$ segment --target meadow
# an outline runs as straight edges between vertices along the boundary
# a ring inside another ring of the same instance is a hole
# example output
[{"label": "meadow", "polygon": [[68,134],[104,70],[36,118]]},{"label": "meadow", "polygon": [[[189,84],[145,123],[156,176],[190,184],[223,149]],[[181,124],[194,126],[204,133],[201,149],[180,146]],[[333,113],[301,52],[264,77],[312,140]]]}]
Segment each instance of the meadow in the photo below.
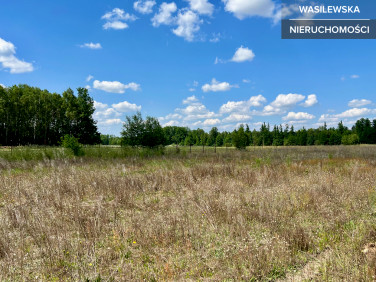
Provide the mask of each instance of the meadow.
[{"label": "meadow", "polygon": [[250,147],[243,151],[227,148],[212,148],[192,147],[169,147],[164,150],[126,149],[115,147],[85,147],[85,157],[74,157],[62,148],[4,148],[0,150],[0,281],[139,281],[180,280],[247,281],[300,280],[335,281],[373,281],[362,249],[365,244],[376,241],[376,146],[314,146],[310,147]]}]

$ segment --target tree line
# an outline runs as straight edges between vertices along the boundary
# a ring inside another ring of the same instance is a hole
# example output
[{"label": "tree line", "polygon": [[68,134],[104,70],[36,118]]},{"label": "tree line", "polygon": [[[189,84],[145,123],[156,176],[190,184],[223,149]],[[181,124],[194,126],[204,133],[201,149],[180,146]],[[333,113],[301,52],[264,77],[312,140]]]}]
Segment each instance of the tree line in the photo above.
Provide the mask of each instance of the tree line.
[{"label": "tree line", "polygon": [[92,116],[95,110],[93,99],[89,96],[87,88],[77,88],[77,95],[75,95],[72,89],[65,90],[62,95],[26,85],[16,85],[8,88],[0,87],[0,144],[8,146],[21,145],[59,145],[61,138],[65,135],[75,136],[82,144],[96,144],[100,143],[100,135],[97,129],[96,123]]},{"label": "tree line", "polygon": [[83,144],[93,144],[142,146],[153,147],[162,145],[215,146],[234,146],[238,148],[244,148],[248,146],[288,146],[329,145],[376,144],[376,119],[372,120],[361,118],[350,129],[341,122],[335,127],[328,128],[326,124],[316,129],[311,128],[295,130],[294,126],[284,125],[274,125],[272,129],[269,124],[264,123],[259,130],[251,130],[247,124],[242,125],[231,132],[225,131],[221,132],[214,126],[208,133],[201,129],[192,130],[187,127],[170,126],[162,127],[157,118],[149,117],[143,119],[140,113],[126,117],[120,137],[99,134],[93,115],[95,110],[93,101],[86,88],[77,88],[76,95],[72,89],[67,89],[62,95],[26,85],[16,85],[8,88],[0,87],[0,145],[60,145],[63,136],[68,135],[78,138],[79,142]]},{"label": "tree line", "polygon": [[129,145],[133,146],[138,145],[151,147],[161,145],[169,145],[173,144],[191,146],[234,146],[238,148],[244,148],[248,146],[285,146],[334,145],[376,144],[376,118],[372,121],[366,118],[359,119],[352,128],[348,128],[341,120],[336,128],[332,127],[328,128],[326,124],[316,129],[311,128],[309,129],[304,128],[295,130],[293,125],[274,125],[272,129],[269,124],[263,123],[260,130],[251,130],[247,124],[242,125],[231,132],[226,131],[220,132],[217,127],[213,127],[209,132],[199,129],[192,130],[187,127],[171,126],[161,127],[157,119],[150,117],[143,121],[141,114],[137,113],[136,115],[127,117],[124,126],[122,133],[122,138],[120,142],[124,145]]}]

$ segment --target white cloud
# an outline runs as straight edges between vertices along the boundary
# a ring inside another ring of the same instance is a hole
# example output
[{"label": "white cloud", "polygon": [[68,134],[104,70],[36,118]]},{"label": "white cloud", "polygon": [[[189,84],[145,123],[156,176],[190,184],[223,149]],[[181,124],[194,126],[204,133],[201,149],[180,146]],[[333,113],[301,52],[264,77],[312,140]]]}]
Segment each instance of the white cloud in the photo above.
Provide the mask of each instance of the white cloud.
[{"label": "white cloud", "polygon": [[349,108],[350,107],[356,107],[354,108],[362,107],[368,105],[372,103],[372,101],[364,99],[354,99],[352,100],[348,103]]},{"label": "white cloud", "polygon": [[114,8],[111,12],[109,12],[102,16],[102,19],[106,20],[106,22],[103,26],[104,29],[114,29],[119,30],[128,28],[128,23],[127,25],[126,21],[134,21],[138,18],[136,16],[125,12],[124,10],[118,8]]},{"label": "white cloud", "polygon": [[135,10],[142,14],[148,14],[152,13],[154,5],[156,5],[156,2],[153,0],[149,0],[145,1],[142,0],[134,2],[133,6]]},{"label": "white cloud", "polygon": [[189,2],[191,10],[198,12],[199,14],[206,15],[213,15],[214,5],[209,2],[207,1],[209,0],[186,0]]},{"label": "white cloud", "polygon": [[206,119],[202,124],[202,125],[207,126],[212,126],[220,124],[221,121],[218,119]]},{"label": "white cloud", "polygon": [[111,29],[120,30],[125,29],[129,27],[128,24],[120,21],[116,21],[112,22],[108,22],[103,25],[103,28],[107,30],[107,29]]},{"label": "white cloud", "polygon": [[178,36],[183,38],[188,41],[193,41],[196,32],[198,32],[200,28],[200,24],[203,22],[196,13],[190,10],[182,9],[184,10],[179,11],[176,22],[178,26],[176,27],[178,28],[173,29],[173,33]]},{"label": "white cloud", "polygon": [[241,20],[247,17],[256,16],[267,17],[272,18],[274,15],[275,5],[272,0],[221,0],[225,5],[225,9],[226,11],[234,14],[237,18]]},{"label": "white cloud", "polygon": [[304,107],[310,107],[318,103],[318,102],[317,98],[315,94],[311,94],[310,96],[309,94],[305,102],[301,104]]},{"label": "white cloud", "polygon": [[334,116],[335,115],[326,114],[324,114],[320,116],[319,121],[319,122],[323,122],[334,123],[339,122],[339,118]]},{"label": "white cloud", "polygon": [[123,113],[130,112],[140,111],[141,110],[141,106],[135,105],[137,104],[132,104],[126,101],[116,104],[112,104],[112,107],[119,112]]},{"label": "white cloud", "polygon": [[281,119],[288,121],[295,120],[295,121],[302,120],[310,120],[315,118],[315,116],[311,114],[304,112],[289,112],[289,113]]},{"label": "white cloud", "polygon": [[351,74],[350,78],[355,79],[361,78],[360,77],[360,76],[356,74],[352,75]]},{"label": "white cloud", "polygon": [[6,88],[6,86],[0,83],[0,86],[4,88]]},{"label": "white cloud", "polygon": [[108,105],[100,102],[94,101],[94,106],[96,110],[103,110],[108,108]]},{"label": "white cloud", "polygon": [[10,73],[14,74],[19,73],[32,72],[34,69],[33,65],[30,63],[20,60],[15,56],[16,52],[16,47],[10,42],[6,41],[1,38],[0,39],[0,64],[1,62],[3,68],[11,70],[10,71]]},{"label": "white cloud", "polygon": [[279,94],[273,102],[268,105],[264,107],[263,111],[260,114],[265,116],[272,115],[284,114],[288,109],[293,107],[294,106],[298,103],[305,99],[305,96],[300,94],[293,94],[289,93],[291,94]]},{"label": "white cloud", "polygon": [[98,125],[102,125],[109,126],[114,125],[121,124],[123,123],[121,119],[108,119],[106,120],[98,121]]},{"label": "white cloud", "polygon": [[115,8],[110,12],[107,13],[101,18],[109,21],[120,20],[129,21],[133,21],[137,19],[138,18],[134,15],[127,13],[125,13],[125,11],[119,8]]},{"label": "white cloud", "polygon": [[300,94],[293,94],[289,93],[291,94],[279,94],[276,98],[271,104],[271,106],[279,108],[286,107],[294,106],[295,105],[303,100],[304,100],[305,96]]},{"label": "white cloud", "polygon": [[365,116],[376,114],[376,109],[362,108],[353,108],[348,110],[347,110],[339,114],[324,114],[320,116],[319,122],[337,122],[341,119],[345,118],[345,119],[349,118],[360,117],[367,117]]},{"label": "white cloud", "polygon": [[192,95],[194,96],[191,96],[183,100],[183,104],[189,104],[193,103],[198,102],[198,98],[197,100],[196,96]]},{"label": "white cloud", "polygon": [[82,48],[97,49],[102,49],[102,47],[100,43],[95,43],[89,42],[91,43],[85,43],[82,45],[79,46]]},{"label": "white cloud", "polygon": [[206,84],[202,86],[202,90],[205,92],[210,92],[210,91],[214,92],[223,91],[228,91],[232,88],[237,86],[233,85],[229,85],[231,84],[227,82],[220,82],[213,78],[211,82],[211,84]]},{"label": "white cloud", "polygon": [[182,115],[175,113],[173,113],[171,114],[166,115],[168,116],[162,117],[157,118],[161,121],[176,119],[182,119],[183,117]]},{"label": "white cloud", "polygon": [[350,109],[342,113],[335,115],[335,117],[342,118],[347,118],[354,117],[363,116],[371,114],[375,114],[376,113],[376,109],[360,108],[352,108],[354,109]]},{"label": "white cloud", "polygon": [[163,126],[180,126],[180,122],[178,121],[172,120],[168,122],[163,124]]},{"label": "white cloud", "polygon": [[97,120],[99,125],[112,125],[116,124],[114,120],[119,120],[118,117],[121,116],[121,113],[117,111],[113,108],[108,108],[110,107],[106,104],[100,102],[94,101],[95,112],[94,112],[93,116],[95,120]]},{"label": "white cloud", "polygon": [[234,62],[240,63],[241,62],[251,61],[254,59],[255,55],[253,52],[253,51],[246,47],[240,46],[236,51],[231,61]]},{"label": "white cloud", "polygon": [[195,92],[197,90],[194,88],[189,88],[190,93],[191,92]]},{"label": "white cloud", "polygon": [[[213,112],[209,111],[206,107],[206,106],[199,102],[197,98],[195,96],[191,96],[184,100],[183,99],[183,104],[188,104],[186,108],[179,108],[175,109],[175,112],[179,114],[180,118],[181,118],[185,121],[195,120],[202,119],[209,119],[217,117],[218,115]],[[169,118],[177,119],[177,117],[173,116]]]},{"label": "white cloud", "polygon": [[243,79],[242,82],[245,83],[250,83],[252,81],[248,79]]},{"label": "white cloud", "polygon": [[137,91],[141,89],[139,84],[133,82],[126,84],[116,81],[101,81],[95,80],[93,83],[93,88],[102,90],[106,92],[115,93],[124,93],[126,89],[130,89],[134,91]]},{"label": "white cloud", "polygon": [[221,121],[229,123],[234,122],[242,122],[247,121],[252,119],[252,116],[247,114],[243,114],[233,113]]},{"label": "white cloud", "polygon": [[219,111],[221,114],[226,113],[235,113],[233,112],[241,113],[245,113],[249,112],[251,106],[252,107],[258,107],[262,106],[262,104],[266,102],[266,98],[261,95],[257,95],[259,96],[253,96],[249,98],[251,99],[244,101],[237,101],[239,102],[230,101],[225,104],[221,106]]},{"label": "white cloud", "polygon": [[121,113],[117,111],[113,108],[106,108],[102,109],[96,109],[96,110],[93,116],[95,116],[93,117],[100,120],[107,119],[112,117],[116,117],[121,116]]},{"label": "white cloud", "polygon": [[95,76],[89,75],[88,76],[86,79],[87,82],[91,81],[94,77]]},{"label": "white cloud", "polygon": [[171,25],[169,24],[173,23],[174,19],[171,15],[177,11],[177,7],[175,3],[174,2],[168,3],[164,2],[160,5],[158,13],[156,13],[152,19],[151,18],[153,26],[156,27],[160,26],[162,24],[167,25]]}]

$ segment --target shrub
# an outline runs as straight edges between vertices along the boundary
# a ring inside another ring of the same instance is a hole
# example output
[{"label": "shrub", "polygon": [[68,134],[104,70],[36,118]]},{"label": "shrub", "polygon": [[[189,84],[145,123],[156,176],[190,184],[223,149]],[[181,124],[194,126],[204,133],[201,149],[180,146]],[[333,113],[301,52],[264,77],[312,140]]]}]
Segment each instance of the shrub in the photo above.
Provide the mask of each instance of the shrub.
[{"label": "shrub", "polygon": [[74,155],[75,156],[80,156],[84,155],[84,153],[82,149],[82,145],[79,143],[79,139],[74,137],[75,136],[69,135],[68,134],[61,138],[61,146],[65,148],[70,149]]}]

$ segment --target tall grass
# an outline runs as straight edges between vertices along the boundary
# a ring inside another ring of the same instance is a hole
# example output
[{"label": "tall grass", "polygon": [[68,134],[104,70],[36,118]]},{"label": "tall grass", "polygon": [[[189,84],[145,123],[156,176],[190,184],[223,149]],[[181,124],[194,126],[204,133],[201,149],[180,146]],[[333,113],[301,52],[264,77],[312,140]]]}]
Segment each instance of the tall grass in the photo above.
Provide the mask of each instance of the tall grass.
[{"label": "tall grass", "polygon": [[[182,146],[171,146],[154,148],[107,146],[86,146],[82,148],[83,152],[82,159],[119,159],[133,157],[139,158],[164,157],[180,158],[204,156],[213,156],[228,158],[232,158],[236,156],[243,158],[266,158],[283,161],[287,156],[291,161],[298,160],[317,158],[323,159],[328,158],[376,158],[376,146],[370,145],[363,145],[361,146],[309,146],[275,147],[249,147],[241,152],[232,147],[222,147]],[[6,147],[0,148],[0,159],[7,161],[37,161],[48,160],[71,159],[76,157],[67,149],[59,147],[27,146],[19,147]]]},{"label": "tall grass", "polygon": [[[177,153],[172,150],[157,155],[145,155],[120,157],[110,148],[95,150],[82,158],[62,158],[39,161],[1,161],[0,186],[0,280],[14,281],[23,280],[91,280],[100,279],[117,281],[134,280],[274,280],[301,272],[306,264],[317,259],[319,264],[318,273],[309,273],[309,279],[316,280],[355,281],[370,280],[365,258],[361,252],[363,244],[376,241],[376,165],[374,147],[316,148],[301,148],[222,152],[221,154],[194,152],[190,154]],[[320,263],[319,256],[331,249],[330,257]],[[96,155],[107,151],[108,157]]]}]

